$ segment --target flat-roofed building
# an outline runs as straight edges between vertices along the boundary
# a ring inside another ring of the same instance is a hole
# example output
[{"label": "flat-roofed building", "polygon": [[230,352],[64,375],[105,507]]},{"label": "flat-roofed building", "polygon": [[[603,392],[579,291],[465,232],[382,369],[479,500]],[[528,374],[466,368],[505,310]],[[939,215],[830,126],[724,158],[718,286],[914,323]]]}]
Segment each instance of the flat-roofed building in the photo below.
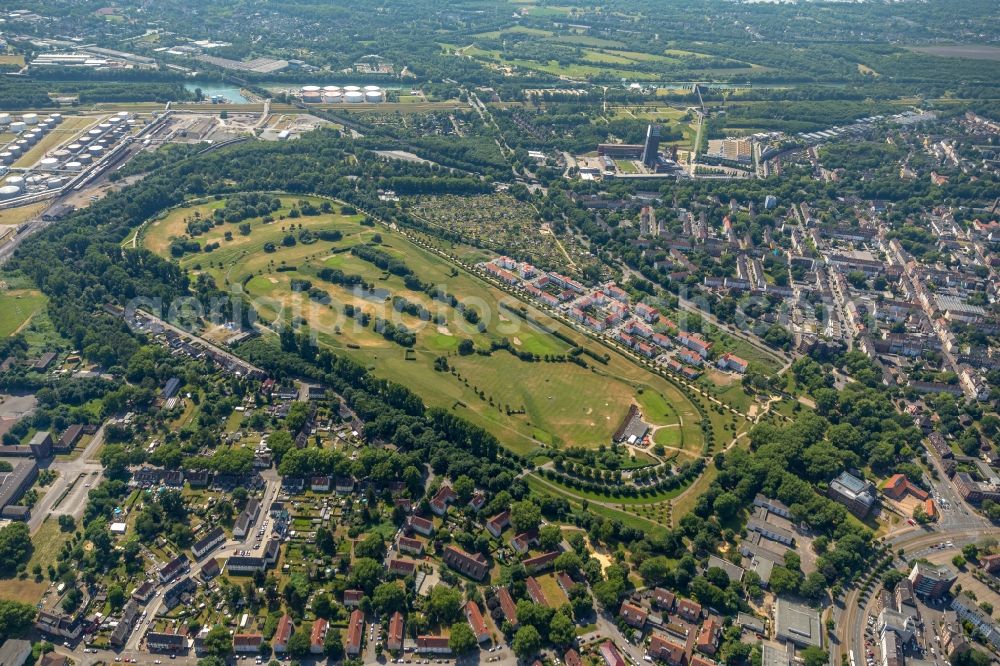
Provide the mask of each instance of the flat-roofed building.
[{"label": "flat-roofed building", "polygon": [[790,601],[779,597],[776,602],[775,611],[776,637],[780,640],[791,642],[798,646],[803,648],[811,646],[822,647],[822,631],[819,613],[807,606]]}]

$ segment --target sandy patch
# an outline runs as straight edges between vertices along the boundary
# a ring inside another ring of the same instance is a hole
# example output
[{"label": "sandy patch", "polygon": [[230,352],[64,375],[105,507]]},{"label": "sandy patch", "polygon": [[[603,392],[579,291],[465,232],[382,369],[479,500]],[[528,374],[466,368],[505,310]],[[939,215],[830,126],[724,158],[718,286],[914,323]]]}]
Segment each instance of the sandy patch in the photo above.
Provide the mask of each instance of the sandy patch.
[{"label": "sandy patch", "polygon": [[522,344],[521,340],[517,337],[516,336],[512,338],[513,345],[514,344],[518,346],[520,346]]},{"label": "sandy patch", "polygon": [[452,336],[453,335],[447,326],[439,325],[437,328],[438,333],[444,335],[448,336]]},{"label": "sandy patch", "polygon": [[279,280],[277,278],[273,277],[268,277],[269,282],[272,284],[278,284],[279,282]]}]

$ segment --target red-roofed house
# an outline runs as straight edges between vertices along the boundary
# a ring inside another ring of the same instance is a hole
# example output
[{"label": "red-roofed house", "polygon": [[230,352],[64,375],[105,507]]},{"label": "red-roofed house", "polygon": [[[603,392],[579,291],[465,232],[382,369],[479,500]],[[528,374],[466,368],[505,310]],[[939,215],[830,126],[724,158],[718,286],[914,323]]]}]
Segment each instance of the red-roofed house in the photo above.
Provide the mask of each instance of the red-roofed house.
[{"label": "red-roofed house", "polygon": [[997,573],[1000,569],[1000,554],[996,554],[996,555],[980,556],[979,561],[984,570],[992,574]]},{"label": "red-roofed house", "polygon": [[680,344],[696,352],[703,358],[707,358],[712,345],[698,336],[694,334],[686,332],[680,332],[677,337]]},{"label": "red-roofed house", "polygon": [[541,587],[537,580],[533,576],[528,576],[525,582],[528,593],[534,603],[544,606],[548,606],[549,604]]},{"label": "red-roofed house", "polygon": [[364,615],[361,610],[355,609],[350,616],[346,641],[345,650],[346,654],[351,657],[356,657],[360,655],[364,631]]},{"label": "red-roofed house", "polygon": [[583,666],[583,662],[580,656],[574,649],[570,648],[565,652],[564,657],[564,661],[567,666]]},{"label": "red-roofed house", "polygon": [[294,625],[290,616],[286,614],[280,618],[274,635],[272,638],[272,650],[277,653],[286,653],[288,641],[294,630]]},{"label": "red-roofed house", "polygon": [[433,535],[434,530],[433,522],[424,518],[417,516],[410,516],[407,520],[407,527],[412,531],[427,536]]},{"label": "red-roofed house", "polygon": [[677,602],[677,613],[684,619],[690,622],[695,623],[700,621],[702,610],[701,605],[694,601],[689,599],[682,599]]},{"label": "red-roofed house", "polygon": [[361,590],[344,590],[343,605],[349,608],[358,606],[364,596],[364,592]]},{"label": "red-roofed house", "polygon": [[645,625],[648,615],[648,613],[640,607],[630,603],[626,602],[621,605],[620,614],[628,625],[641,630]]},{"label": "red-roofed house", "polygon": [[672,666],[681,666],[685,660],[685,648],[668,640],[664,636],[657,634],[653,634],[649,644],[648,655],[655,660],[662,661]]},{"label": "red-roofed house", "polygon": [[325,640],[329,626],[327,620],[319,618],[314,621],[311,629],[310,648],[310,652],[314,654],[321,654],[324,652]]},{"label": "red-roofed house", "polygon": [[478,641],[482,643],[490,640],[490,635],[483,617],[479,608],[475,601],[469,600],[465,606],[465,614],[471,628]]},{"label": "red-roofed house", "polygon": [[236,634],[233,638],[233,648],[235,653],[259,653],[263,640],[263,636],[259,634]]},{"label": "red-roofed house", "polygon": [[423,542],[417,539],[404,536],[400,536],[397,542],[399,551],[418,556],[422,556],[424,553],[425,547]]},{"label": "red-roofed house", "polygon": [[569,595],[570,591],[575,585],[575,583],[571,577],[565,572],[558,572],[556,575],[557,582],[566,594]]},{"label": "red-roofed house", "polygon": [[525,559],[522,564],[527,572],[534,573],[551,568],[555,559],[561,554],[559,551],[552,551]]},{"label": "red-roofed house", "polygon": [[510,525],[510,510],[506,510],[487,521],[486,528],[494,538],[499,538],[506,527]]},{"label": "red-roofed house", "polygon": [[675,594],[667,589],[656,587],[653,592],[653,603],[660,608],[668,611],[672,610],[675,602]]},{"label": "red-roofed house", "polygon": [[473,555],[455,546],[450,545],[445,548],[443,558],[444,562],[457,571],[476,580],[482,580],[487,574],[489,570],[489,565],[487,561],[481,554],[477,553]]},{"label": "red-roofed house", "polygon": [[744,374],[748,367],[748,362],[741,358],[731,353],[726,353],[719,358],[717,362],[717,367],[724,370],[731,370],[739,374]]},{"label": "red-roofed house", "polygon": [[398,558],[390,559],[388,570],[393,575],[406,577],[413,574],[416,569],[416,562],[409,560]]},{"label": "red-roofed house", "polygon": [[524,555],[529,550],[530,546],[538,544],[538,530],[532,530],[530,531],[519,534],[512,538],[511,545],[517,553]]},{"label": "red-roofed house", "polygon": [[511,626],[516,628],[518,626],[517,609],[512,597],[506,587],[500,587],[497,591],[497,595],[500,605],[501,610],[506,620]]},{"label": "red-roofed house", "polygon": [[456,499],[457,495],[449,485],[442,485],[434,496],[430,501],[430,505],[433,512],[439,515],[445,515],[451,503]]},{"label": "red-roofed house", "polygon": [[718,648],[719,643],[721,639],[722,629],[721,625],[713,618],[709,618],[703,624],[696,640],[696,647],[699,651],[709,655],[714,655]]},{"label": "red-roofed house", "polygon": [[478,513],[486,503],[487,499],[486,495],[480,492],[476,492],[469,501],[468,505],[474,512]]},{"label": "red-roofed house", "polygon": [[617,649],[611,641],[606,640],[602,643],[600,648],[601,654],[605,661],[607,666],[627,666],[624,660]]},{"label": "red-roofed house", "polygon": [[403,650],[404,633],[404,620],[402,614],[397,611],[391,617],[387,634],[387,648],[393,652],[399,652]]},{"label": "red-roofed house", "polygon": [[423,653],[444,654],[450,654],[451,650],[449,646],[449,640],[447,636],[439,636],[423,635],[417,637],[417,652]]}]

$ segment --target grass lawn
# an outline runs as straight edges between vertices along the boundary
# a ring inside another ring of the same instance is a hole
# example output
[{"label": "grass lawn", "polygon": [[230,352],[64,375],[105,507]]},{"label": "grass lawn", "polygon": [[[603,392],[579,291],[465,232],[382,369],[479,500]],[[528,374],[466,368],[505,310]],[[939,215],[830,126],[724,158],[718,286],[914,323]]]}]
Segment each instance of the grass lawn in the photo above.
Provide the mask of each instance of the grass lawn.
[{"label": "grass lawn", "polygon": [[0,210],[0,226],[11,225],[19,225],[39,214],[52,204],[48,200],[34,204]]},{"label": "grass lawn", "polygon": [[40,292],[36,290],[11,290],[4,292],[0,292],[0,337],[6,337],[12,335],[35,315],[46,304],[46,297]]},{"label": "grass lawn", "polygon": [[25,62],[24,56],[19,54],[5,54],[0,56],[0,65],[9,65],[24,66]]},{"label": "grass lawn", "polygon": [[[588,369],[569,362],[522,361],[503,349],[488,355],[458,355],[459,341],[468,338],[480,349],[506,338],[514,349],[543,356],[563,356],[576,344],[599,350],[596,344],[539,312],[530,321],[498,306],[500,302],[518,307],[515,299],[384,227],[362,226],[360,216],[341,215],[339,209],[330,214],[265,222],[250,219],[251,234],[243,237],[235,224],[218,225],[195,239],[202,244],[218,242],[221,246],[211,253],[195,252],[179,258],[181,267],[211,275],[222,289],[241,286],[265,321],[301,319],[307,322],[321,344],[362,362],[378,376],[389,377],[421,395],[428,404],[452,409],[485,427],[511,448],[524,454],[541,445],[576,445],[596,447],[607,442],[640,392],[660,396],[651,421],[664,425],[681,423],[693,451],[701,448],[698,411],[676,386],[614,353],[606,366],[588,359]],[[469,324],[455,307],[408,287],[401,277],[387,273],[349,252],[352,246],[371,243],[376,233],[381,237],[380,250],[403,261],[424,284],[438,285],[481,315],[482,331]],[[183,236],[187,222],[196,212],[204,218],[224,202],[211,200],[171,211],[145,225],[141,238],[147,248],[167,256],[172,239]],[[370,322],[366,327],[343,313],[345,303],[373,316],[403,325],[416,334],[416,342],[410,350],[384,338]],[[283,247],[280,241],[291,224],[311,229],[338,229],[343,239]],[[337,268],[374,286],[375,293],[324,282],[316,275],[321,267]],[[390,301],[395,295],[428,309],[434,320],[429,322],[394,310]],[[332,299],[327,305],[291,289],[292,280],[308,280]],[[282,196],[281,217],[301,197]],[[438,357],[446,357],[449,371],[438,371],[433,368]],[[276,244],[275,252],[263,252],[266,242]],[[550,333],[556,329],[574,345]],[[234,232],[231,240],[225,240],[225,231]]]},{"label": "grass lawn", "polygon": [[55,518],[47,518],[32,537],[33,553],[26,569],[28,576],[23,579],[9,579],[0,581],[0,598],[14,600],[34,604],[38,602],[49,585],[47,579],[40,582],[35,582],[34,576],[30,573],[36,564],[40,565],[44,575],[49,565],[55,565],[56,557],[64,542],[69,538],[70,534],[61,531]]}]

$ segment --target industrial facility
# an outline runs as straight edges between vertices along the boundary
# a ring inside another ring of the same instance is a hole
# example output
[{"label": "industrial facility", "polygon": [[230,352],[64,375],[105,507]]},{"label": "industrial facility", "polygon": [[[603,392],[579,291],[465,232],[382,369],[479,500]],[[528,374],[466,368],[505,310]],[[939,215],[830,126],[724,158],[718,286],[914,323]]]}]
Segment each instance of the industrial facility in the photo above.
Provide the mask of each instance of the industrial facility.
[{"label": "industrial facility", "polygon": [[308,85],[303,87],[296,93],[303,103],[310,104],[337,104],[341,103],[352,104],[366,103],[370,104],[379,103],[385,101],[385,92],[380,86],[370,85],[362,87],[354,85],[341,86],[331,85],[326,86]]}]

